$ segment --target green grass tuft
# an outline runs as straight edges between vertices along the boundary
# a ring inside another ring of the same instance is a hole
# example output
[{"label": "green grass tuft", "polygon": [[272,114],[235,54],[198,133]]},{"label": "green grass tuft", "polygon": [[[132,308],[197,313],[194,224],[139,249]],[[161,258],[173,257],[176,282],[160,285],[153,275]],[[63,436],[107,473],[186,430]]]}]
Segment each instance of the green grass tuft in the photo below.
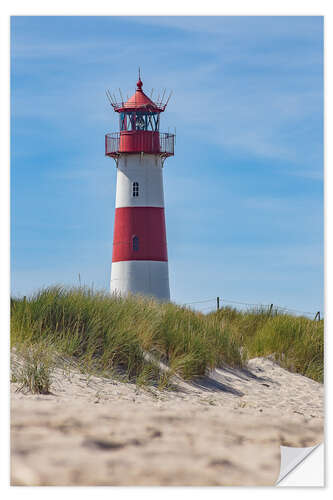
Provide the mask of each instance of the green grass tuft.
[{"label": "green grass tuft", "polygon": [[20,356],[20,362],[12,364],[12,376],[11,381],[18,384],[17,392],[18,391],[30,392],[34,394],[49,394],[52,381],[52,371],[54,367],[54,362],[51,349],[43,343],[29,345],[27,344],[22,344],[19,346],[18,353]]},{"label": "green grass tuft", "polygon": [[324,328],[323,321],[316,322],[305,318],[296,318],[289,316],[276,316],[262,326],[249,344],[249,355],[262,356],[273,353],[277,361],[283,366],[291,371],[296,372],[323,383],[324,370],[323,366],[324,348]]},{"label": "green grass tuft", "polygon": [[297,317],[274,310],[270,312],[264,309],[259,309],[242,312],[229,308],[224,308],[209,315],[219,319],[224,328],[230,328],[235,339],[242,345],[245,358],[272,355],[280,365],[291,371],[302,374],[319,382],[323,382],[324,372],[324,320],[316,321],[303,317]]}]

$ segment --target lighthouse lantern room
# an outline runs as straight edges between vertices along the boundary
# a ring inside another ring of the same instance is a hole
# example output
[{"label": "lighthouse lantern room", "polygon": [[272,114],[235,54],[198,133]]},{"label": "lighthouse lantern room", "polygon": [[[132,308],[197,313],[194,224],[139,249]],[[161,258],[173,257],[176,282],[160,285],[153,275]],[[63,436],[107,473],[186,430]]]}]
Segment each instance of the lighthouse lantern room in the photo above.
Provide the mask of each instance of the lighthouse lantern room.
[{"label": "lighthouse lantern room", "polygon": [[174,154],[174,134],[159,132],[160,116],[167,106],[170,97],[164,102],[164,94],[155,102],[142,91],[140,72],[135,94],[125,102],[122,97],[120,102],[107,90],[107,96],[115,112],[119,114],[119,132],[106,134],[105,139],[105,154],[115,160],[117,168],[116,202],[111,277],[111,292],[124,296],[130,293],[151,296],[163,301],[170,300],[163,185],[163,167],[165,159]]}]

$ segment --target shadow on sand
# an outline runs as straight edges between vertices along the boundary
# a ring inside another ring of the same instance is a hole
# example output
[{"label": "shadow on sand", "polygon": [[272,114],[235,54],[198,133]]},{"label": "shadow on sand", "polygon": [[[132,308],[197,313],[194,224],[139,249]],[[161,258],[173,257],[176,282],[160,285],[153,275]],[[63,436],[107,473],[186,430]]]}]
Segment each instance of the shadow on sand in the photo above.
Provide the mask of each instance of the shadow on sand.
[{"label": "shadow on sand", "polygon": [[223,366],[223,367],[215,369],[208,374],[207,376],[198,378],[191,382],[190,385],[199,389],[214,392],[220,391],[232,394],[240,397],[244,395],[242,391],[234,387],[235,383],[254,381],[260,384],[265,385],[275,383],[271,378],[258,376],[247,368],[234,368],[227,366]]},{"label": "shadow on sand", "polygon": [[214,377],[206,376],[191,382],[190,386],[191,385],[202,390],[206,390],[212,392],[216,392],[221,391],[225,392],[230,393],[237,396],[242,396],[245,394],[231,386],[225,384],[221,382]]}]

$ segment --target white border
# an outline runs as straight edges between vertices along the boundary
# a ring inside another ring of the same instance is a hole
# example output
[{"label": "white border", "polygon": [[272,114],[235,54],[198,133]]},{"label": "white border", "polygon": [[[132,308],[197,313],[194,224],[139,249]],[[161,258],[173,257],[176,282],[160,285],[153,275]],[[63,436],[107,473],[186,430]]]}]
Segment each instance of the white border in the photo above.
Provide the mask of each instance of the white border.
[{"label": "white border", "polygon": [[[84,2],[58,0],[57,2],[27,1],[3,2],[1,8],[0,42],[1,58],[1,156],[1,226],[3,237],[1,247],[1,334],[0,363],[2,374],[1,381],[4,386],[2,394],[1,451],[0,467],[3,493],[3,498],[22,497],[29,498],[61,496],[87,498],[104,496],[108,498],[112,495],[121,498],[131,495],[142,497],[158,497],[162,499],[176,495],[201,498],[207,495],[219,497],[226,493],[230,499],[236,495],[246,495],[246,498],[257,498],[280,494],[282,490],[261,488],[171,488],[97,488],[61,488],[60,492],[57,488],[11,488],[7,486],[9,471],[8,429],[9,425],[8,370],[8,320],[9,260],[9,137],[9,20],[9,15],[230,15],[325,15],[325,58],[326,118],[325,142],[326,186],[326,219],[325,223],[326,235],[326,255],[333,254],[332,230],[327,223],[332,207],[328,194],[332,189],[328,163],[329,146],[328,137],[332,138],[333,134],[329,127],[329,89],[332,88],[331,67],[329,60],[333,58],[331,53],[332,27],[330,11],[331,1],[282,0],[278,2],[249,0],[226,2],[211,1],[199,2],[179,2],[172,0],[165,2],[156,2],[141,0],[130,0],[118,3],[107,1]],[[329,331],[331,297],[329,290],[331,271],[330,261],[326,258],[326,331]],[[300,489],[299,493],[306,498],[329,493],[331,485],[324,490]],[[284,497],[295,496],[296,491],[284,489],[283,493]],[[326,358],[328,358],[329,335],[326,335]],[[330,470],[331,460],[326,456],[326,470]],[[329,421],[330,411],[327,403],[326,421]],[[326,365],[326,377],[329,370]]]}]

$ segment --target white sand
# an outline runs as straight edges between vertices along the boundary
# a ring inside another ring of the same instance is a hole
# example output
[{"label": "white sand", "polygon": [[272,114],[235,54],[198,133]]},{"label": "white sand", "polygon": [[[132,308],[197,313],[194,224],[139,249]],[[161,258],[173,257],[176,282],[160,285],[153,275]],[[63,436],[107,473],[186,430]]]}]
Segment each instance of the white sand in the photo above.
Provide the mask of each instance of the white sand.
[{"label": "white sand", "polygon": [[178,391],[164,391],[139,389],[136,385],[94,377],[88,377],[73,369],[69,374],[60,369],[56,369],[51,395],[27,395],[15,391],[18,385],[12,384],[11,422],[12,426],[12,464],[11,473],[13,485],[273,485],[278,478],[280,466],[280,445],[302,447],[312,446],[323,440],[323,385],[302,376],[288,372],[267,358],[257,358],[250,361],[247,370],[219,369],[194,384],[178,381]]}]

